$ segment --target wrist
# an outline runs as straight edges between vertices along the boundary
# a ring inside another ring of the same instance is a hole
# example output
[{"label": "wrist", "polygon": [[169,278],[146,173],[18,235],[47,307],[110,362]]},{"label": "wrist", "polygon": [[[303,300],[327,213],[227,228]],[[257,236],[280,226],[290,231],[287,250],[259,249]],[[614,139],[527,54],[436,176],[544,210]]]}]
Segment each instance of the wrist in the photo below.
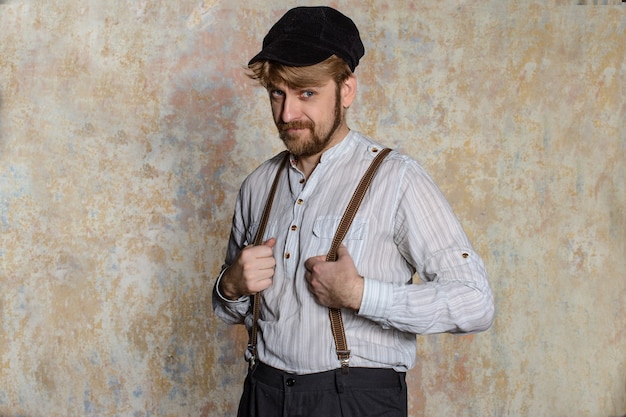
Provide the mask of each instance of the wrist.
[{"label": "wrist", "polygon": [[360,310],[362,302],[364,289],[364,277],[359,275],[359,279],[356,281],[356,286],[355,286],[351,309],[357,312]]},{"label": "wrist", "polygon": [[232,285],[229,285],[229,277],[230,267],[229,267],[218,284],[218,288],[225,298],[233,302],[241,296],[237,295]]},{"label": "wrist", "polygon": [[245,298],[241,295],[238,295],[235,291],[232,285],[228,285],[229,281],[228,276],[230,267],[226,267],[222,272],[218,278],[216,284],[215,288],[218,295],[221,299],[227,302],[232,302],[241,301],[242,298]]}]

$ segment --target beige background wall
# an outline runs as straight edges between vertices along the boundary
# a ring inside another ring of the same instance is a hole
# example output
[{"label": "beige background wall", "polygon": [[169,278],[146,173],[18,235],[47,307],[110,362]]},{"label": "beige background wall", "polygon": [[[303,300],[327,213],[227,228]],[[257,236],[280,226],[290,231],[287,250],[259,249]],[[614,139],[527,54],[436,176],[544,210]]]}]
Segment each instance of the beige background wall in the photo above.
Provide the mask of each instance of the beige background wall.
[{"label": "beige background wall", "polygon": [[[269,26],[289,7],[318,1],[166,0],[121,1],[2,0],[0,10],[0,415],[8,417],[87,416],[233,416],[245,371],[243,330],[225,327],[211,314],[210,291],[223,257],[236,192],[244,176],[262,161],[280,150],[265,95],[245,78],[241,68],[256,51]],[[410,416],[618,416],[626,413],[625,209],[626,87],[626,3],[615,1],[471,1],[332,1],[358,23],[368,52],[357,70],[360,91],[350,114],[350,125],[420,160],[441,186],[486,262],[496,296],[497,318],[492,330],[479,335],[418,337],[420,361],[410,375]]]}]

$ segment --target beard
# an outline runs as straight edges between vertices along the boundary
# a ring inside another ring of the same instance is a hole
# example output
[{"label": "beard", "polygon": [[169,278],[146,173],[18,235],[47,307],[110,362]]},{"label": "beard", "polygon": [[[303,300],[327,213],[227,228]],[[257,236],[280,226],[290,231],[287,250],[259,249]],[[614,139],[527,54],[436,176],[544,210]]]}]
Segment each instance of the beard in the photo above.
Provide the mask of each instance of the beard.
[{"label": "beard", "polygon": [[[295,121],[286,123],[280,121],[276,124],[278,129],[280,138],[284,143],[289,152],[298,157],[306,157],[318,154],[325,150],[327,146],[331,141],[334,134],[341,124],[343,120],[342,109],[340,102],[340,92],[338,88],[333,114],[333,123],[329,128],[322,130],[312,120]],[[289,133],[289,129],[304,129],[309,131],[310,135],[310,139],[301,138],[299,134],[293,134]]]}]

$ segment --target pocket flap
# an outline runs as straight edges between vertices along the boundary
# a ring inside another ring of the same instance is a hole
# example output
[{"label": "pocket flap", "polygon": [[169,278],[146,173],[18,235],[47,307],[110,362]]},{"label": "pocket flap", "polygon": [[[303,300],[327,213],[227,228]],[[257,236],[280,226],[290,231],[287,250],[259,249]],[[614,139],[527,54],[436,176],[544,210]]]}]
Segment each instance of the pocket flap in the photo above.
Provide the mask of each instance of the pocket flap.
[{"label": "pocket flap", "polygon": [[[313,232],[314,236],[324,239],[332,239],[334,236],[341,220],[341,217],[320,217],[316,219],[313,228]],[[367,229],[367,221],[364,219],[357,216],[353,221],[345,237],[346,240],[361,240],[365,237]]]}]

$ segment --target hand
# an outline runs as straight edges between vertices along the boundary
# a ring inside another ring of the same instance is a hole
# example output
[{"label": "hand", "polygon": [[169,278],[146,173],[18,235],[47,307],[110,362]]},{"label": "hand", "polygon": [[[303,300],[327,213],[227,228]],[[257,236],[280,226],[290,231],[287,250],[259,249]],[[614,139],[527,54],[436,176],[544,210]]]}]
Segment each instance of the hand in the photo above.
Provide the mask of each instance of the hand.
[{"label": "hand", "polygon": [[272,284],[276,262],[273,253],[273,248],[276,242],[276,238],[271,238],[261,245],[255,246],[248,246],[241,251],[234,262],[223,275],[220,284],[220,292],[227,298],[235,300],[242,296],[247,295],[255,294],[262,291],[267,288]]},{"label": "hand", "polygon": [[338,249],[337,254],[337,260],[334,262],[327,262],[325,256],[320,256],[309,258],[305,263],[305,279],[307,280],[308,288],[318,303],[327,307],[338,308],[348,308],[357,311],[360,307],[363,291],[364,283],[363,279],[359,274],[349,253],[346,247],[342,244]]}]

